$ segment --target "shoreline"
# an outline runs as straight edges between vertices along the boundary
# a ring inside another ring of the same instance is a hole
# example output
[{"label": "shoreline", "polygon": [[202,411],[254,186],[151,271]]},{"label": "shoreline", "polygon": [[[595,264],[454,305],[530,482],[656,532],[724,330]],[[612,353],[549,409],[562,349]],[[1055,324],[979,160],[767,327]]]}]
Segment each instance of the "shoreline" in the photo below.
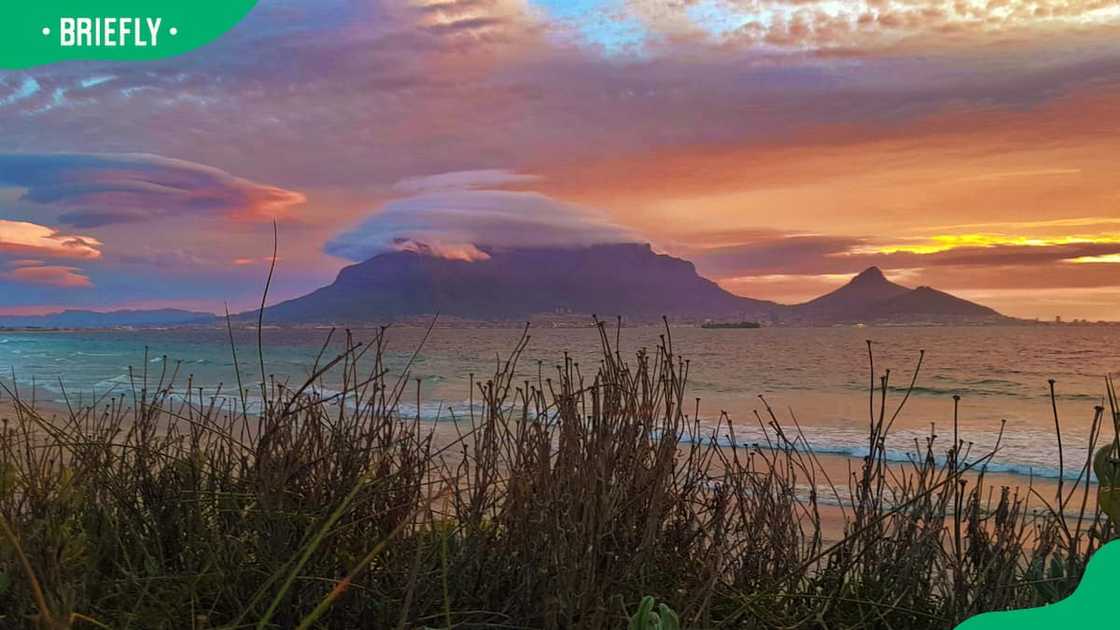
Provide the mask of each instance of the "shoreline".
[{"label": "shoreline", "polygon": [[[1033,488],[1045,497],[1052,495],[1059,485],[1057,476],[1013,471],[1004,469],[1008,465],[996,462],[984,466],[984,477],[988,486],[1027,490]],[[830,451],[819,447],[814,443],[812,433],[814,426],[802,424],[812,449],[812,456],[821,464],[823,470],[838,488],[844,485],[849,476],[858,472],[864,460],[862,455]],[[435,420],[421,418],[418,424],[425,433],[430,432],[437,442],[446,445],[469,427],[470,422],[465,416],[457,420]],[[772,456],[781,455],[782,449],[764,444],[740,442],[735,446],[720,440],[715,446],[728,454],[737,450],[740,454],[748,454],[759,450]],[[62,418],[69,414],[67,406],[59,401],[36,399],[34,409],[46,418]],[[1082,459],[1069,461],[1062,484],[1068,488],[1076,482],[1085,487],[1084,477],[1078,478],[1086,462]],[[907,450],[907,458],[889,457],[884,461],[889,468],[900,471],[912,468],[916,459],[914,451]],[[15,405],[5,392],[0,392],[0,422],[15,415]],[[682,435],[679,447],[682,452],[694,445],[705,449],[712,440],[708,438],[693,441]],[[399,421],[402,426],[412,426],[416,421],[408,414],[401,414]],[[945,452],[934,450],[939,465],[944,463]],[[1094,476],[1090,474],[1090,488],[1098,485]],[[983,454],[976,452],[968,460],[974,461]],[[966,475],[971,479],[979,473],[978,469]],[[799,442],[799,448],[807,455],[803,442]],[[117,398],[125,392],[120,392],[112,398]],[[88,409],[90,405],[83,405],[80,409]],[[818,491],[818,496],[824,498],[824,494]]]},{"label": "shoreline", "polygon": [[[85,416],[47,431],[34,418],[4,433],[6,464],[17,467],[27,505],[9,509],[16,537],[29,543],[36,570],[52,577],[48,592],[75,590],[87,581],[123,584],[131,601],[144,596],[153,577],[175,593],[161,601],[203,600],[218,621],[236,620],[267,576],[293,576],[292,616],[313,606],[333,584],[345,583],[362,592],[386,592],[403,610],[370,611],[363,597],[340,599],[331,614],[354,626],[376,618],[378,627],[425,619],[450,601],[463,610],[494,610],[492,592],[521,619],[536,619],[543,596],[566,596],[573,619],[586,619],[613,604],[606,597],[640,598],[652,592],[681,607],[701,600],[714,622],[738,622],[744,596],[763,596],[753,626],[790,625],[817,615],[852,621],[892,614],[894,627],[917,627],[914,619],[956,619],[964,609],[937,596],[956,584],[985,609],[1036,603],[1039,571],[1063,562],[1060,589],[1074,584],[1095,544],[1112,539],[1111,525],[1096,518],[1089,485],[1065,486],[1057,514],[1044,505],[1061,482],[994,473],[970,472],[925,459],[915,465],[886,461],[864,474],[861,459],[799,448],[770,450],[676,440],[694,426],[683,361],[660,345],[652,365],[646,353],[629,365],[604,342],[593,386],[567,353],[551,378],[529,381],[513,359],[480,376],[477,404],[488,411],[458,421],[430,422],[408,413],[410,396],[431,401],[437,387],[420,397],[424,362],[420,360],[414,391],[387,368],[379,344],[370,388],[355,364],[342,364],[342,396],[300,398],[278,385],[268,391],[268,435],[258,435],[256,416],[197,398],[188,410],[178,398],[156,395],[156,404],[133,416],[128,396],[104,418],[101,408],[82,407]],[[134,550],[164,558],[136,579],[119,567],[146,566]],[[103,523],[124,523],[128,541],[97,535]],[[38,402],[39,414],[63,419],[69,412],[56,403]],[[45,527],[41,515],[76,526],[81,536]],[[379,541],[393,541],[375,563],[368,554],[383,547]],[[537,584],[534,594],[518,599],[522,584]],[[82,545],[65,557],[56,552],[77,540]],[[233,598],[225,597],[227,583],[244,587]],[[87,598],[76,604],[92,611],[101,602]],[[877,435],[879,422],[853,424]],[[39,445],[56,453],[44,467]],[[0,401],[0,415],[12,413],[12,401]],[[309,562],[292,574],[294,556]],[[518,358],[528,342],[524,337],[513,353]],[[200,588],[200,572],[213,578]],[[1080,520],[1082,502],[1092,513]]]},{"label": "shoreline", "polygon": [[[810,322],[806,321],[762,322],[758,328],[718,326],[703,326],[709,320],[689,318],[684,320],[670,320],[670,328],[705,329],[714,334],[751,334],[735,332],[742,330],[776,329],[785,330],[840,328],[874,329],[879,328],[1010,328],[1033,327],[1056,328],[1103,328],[1120,327],[1120,320],[1080,321],[1052,321],[1010,318],[998,321],[880,321],[860,322]],[[395,328],[427,328],[435,321],[440,328],[517,330],[525,328],[527,322],[531,328],[595,328],[592,317],[533,317],[525,319],[495,320],[462,320],[444,316],[431,315],[381,321],[279,323],[265,323],[261,330],[376,330],[384,327]],[[0,333],[99,333],[227,330],[227,323],[222,319],[212,322],[184,324],[166,324],[91,326],[0,326]],[[622,329],[665,326],[663,320],[644,319],[624,319],[621,325]],[[233,321],[234,330],[257,330],[256,321]],[[602,320],[611,327],[617,326],[618,320],[611,318]]]}]

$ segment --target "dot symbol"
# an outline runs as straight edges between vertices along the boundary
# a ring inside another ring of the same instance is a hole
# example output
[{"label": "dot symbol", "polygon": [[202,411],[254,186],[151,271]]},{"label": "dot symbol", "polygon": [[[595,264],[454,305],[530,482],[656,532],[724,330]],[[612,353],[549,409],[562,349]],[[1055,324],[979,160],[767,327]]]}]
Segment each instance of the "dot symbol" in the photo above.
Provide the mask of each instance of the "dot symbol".
[{"label": "dot symbol", "polygon": [[170,35],[173,36],[177,36],[179,31],[176,27],[171,27],[169,31]]},{"label": "dot symbol", "polygon": [[45,36],[49,36],[52,30],[48,27],[43,27],[41,33]]}]

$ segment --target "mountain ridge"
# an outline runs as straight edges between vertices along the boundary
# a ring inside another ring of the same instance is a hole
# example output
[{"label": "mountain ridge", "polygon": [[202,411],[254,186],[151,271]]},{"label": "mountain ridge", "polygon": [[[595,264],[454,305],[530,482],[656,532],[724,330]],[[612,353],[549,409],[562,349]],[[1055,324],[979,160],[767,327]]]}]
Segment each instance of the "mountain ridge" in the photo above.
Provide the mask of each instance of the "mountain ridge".
[{"label": "mountain ridge", "polygon": [[838,289],[802,304],[787,305],[734,295],[698,273],[692,262],[653,251],[651,245],[631,243],[568,248],[484,249],[487,257],[481,261],[450,260],[415,251],[388,252],[343,268],[332,283],[313,292],[266,308],[265,319],[273,323],[352,322],[440,314],[466,319],[511,320],[550,314],[624,316],[641,321],[661,318],[762,321],[771,324],[829,325],[839,323],[956,323],[1013,321],[989,308],[928,287],[912,289],[888,280],[880,268],[871,266]]},{"label": "mountain ridge", "polygon": [[[544,316],[573,317],[622,315],[632,321],[654,321],[666,316],[675,321],[760,322],[772,325],[823,325],[873,323],[993,323],[1017,321],[986,307],[924,285],[913,289],[891,281],[878,267],[869,267],[837,289],[806,302],[789,305],[735,295],[699,274],[691,261],[655,252],[649,244],[628,243],[574,247],[486,249],[482,260],[456,260],[432,256],[428,250],[387,252],[341,269],[333,282],[305,295],[266,307],[265,321],[270,324],[352,324],[390,321],[440,314],[468,321],[512,321]],[[213,325],[221,320],[211,313],[174,309],[100,311],[73,309],[43,315],[0,316],[0,328],[93,328]],[[255,323],[259,312],[255,310],[233,316],[241,324]]]},{"label": "mountain ridge", "polygon": [[163,309],[120,309],[108,311],[100,311],[80,309],[66,309],[61,311],[36,315],[0,315],[0,327],[41,328],[107,328],[125,326],[173,326],[205,323],[215,319],[216,315],[210,313],[180,309],[167,308]]},{"label": "mountain ridge", "polygon": [[921,286],[912,289],[890,281],[877,266],[872,266],[855,276],[846,284],[833,291],[812,300],[792,307],[791,314],[795,321],[822,323],[877,323],[881,322],[952,323],[1011,321],[1011,319],[990,308],[927,286]]}]

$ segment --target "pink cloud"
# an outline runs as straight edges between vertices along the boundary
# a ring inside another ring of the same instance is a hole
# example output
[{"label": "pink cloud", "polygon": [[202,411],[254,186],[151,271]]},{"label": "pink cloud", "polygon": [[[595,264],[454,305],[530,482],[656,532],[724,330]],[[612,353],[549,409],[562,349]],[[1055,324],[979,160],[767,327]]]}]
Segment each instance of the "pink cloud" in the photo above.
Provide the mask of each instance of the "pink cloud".
[{"label": "pink cloud", "polygon": [[468,262],[474,262],[488,260],[491,256],[471,243],[455,244],[443,244],[439,243],[429,244],[408,240],[397,242],[396,247],[397,251],[408,251],[422,254],[438,258]]},{"label": "pink cloud", "polygon": [[0,273],[0,277],[19,282],[67,288],[88,288],[93,286],[92,282],[80,269],[73,267],[53,265],[18,267],[9,271]]}]

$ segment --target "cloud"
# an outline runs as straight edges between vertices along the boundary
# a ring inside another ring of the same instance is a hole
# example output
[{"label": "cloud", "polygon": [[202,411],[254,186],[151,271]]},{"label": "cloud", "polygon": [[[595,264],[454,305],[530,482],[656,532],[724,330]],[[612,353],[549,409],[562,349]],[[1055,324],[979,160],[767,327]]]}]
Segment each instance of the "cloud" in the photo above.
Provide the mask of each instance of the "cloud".
[{"label": "cloud", "polygon": [[484,189],[517,184],[531,183],[540,180],[539,176],[522,174],[503,169],[479,169],[481,170],[458,171],[403,179],[394,186],[395,190],[406,193],[413,193],[455,190]]},{"label": "cloud", "polygon": [[[367,214],[371,200],[513,187],[612,211],[612,216],[641,226],[654,242],[700,227],[762,225],[821,232],[765,244],[775,261],[802,250],[807,257],[796,269],[847,269],[866,263],[827,233],[901,237],[930,224],[1052,218],[1105,212],[1116,204],[1110,160],[1117,148],[1110,126],[1120,108],[1120,57],[1115,46],[1116,2],[1051,0],[956,2],[952,0],[725,0],[584,2],[509,0],[278,0],[263,4],[220,42],[174,59],[139,65],[100,63],[56,65],[0,75],[0,124],[7,151],[141,151],[227,166],[241,176],[311,193],[324,203],[299,239],[285,240],[290,272],[333,277],[338,261],[321,255],[324,241]],[[173,230],[147,230],[143,223],[96,231],[115,251],[147,240],[158,250],[186,247],[213,261],[259,256],[210,226],[181,223]],[[162,210],[145,195],[138,208],[63,206],[33,210],[78,212],[75,226],[188,212],[193,217],[236,210]],[[708,260],[728,272],[765,273],[768,261],[745,250],[713,253]],[[434,244],[447,255],[478,256],[458,243]],[[151,273],[166,278],[181,268],[169,260]],[[504,179],[520,172],[542,174],[540,183]],[[448,185],[446,177],[465,171],[470,184]],[[1080,175],[1038,173],[1050,168],[1084,169]],[[1045,148],[1047,155],[1017,159],[1015,152]],[[422,173],[443,173],[408,184],[400,179]],[[891,264],[906,264],[917,255],[898,253]],[[117,277],[132,278],[142,267],[135,264]],[[109,277],[97,275],[100,292],[108,292]],[[197,291],[179,281],[177,291]]]},{"label": "cloud", "polygon": [[807,299],[842,284],[844,279],[873,265],[895,275],[904,274],[909,285],[927,284],[948,290],[965,289],[978,290],[1034,287],[1046,290],[1063,287],[1120,287],[1116,272],[1120,257],[1120,233],[1102,233],[1093,237],[1071,233],[1054,233],[1055,228],[1078,229],[1085,224],[1095,224],[1102,219],[1089,217],[1039,223],[1052,231],[1049,235],[1027,238],[1001,236],[996,234],[964,234],[922,237],[912,243],[889,241],[888,237],[824,235],[781,232],[777,230],[752,230],[706,234],[701,239],[720,244],[713,247],[679,245],[671,250],[694,261],[700,271],[736,293],[782,301]]},{"label": "cloud", "polygon": [[837,258],[849,255],[852,251],[866,243],[866,239],[857,237],[783,232],[776,230],[755,230],[705,236],[718,241],[733,241],[716,247],[693,248],[687,247],[678,250],[683,255],[692,259],[704,272],[720,277],[784,275],[803,273],[843,273],[848,270],[822,269],[834,265]]},{"label": "cloud", "polygon": [[[672,3],[629,0],[579,12],[584,3],[476,0],[411,3],[302,0],[263,4],[223,40],[189,55],[136,67],[107,64],[56,66],[10,76],[0,94],[20,95],[38,87],[0,111],[9,146],[67,148],[79,137],[86,147],[139,147],[166,155],[220,154],[225,165],[246,162],[301,186],[384,187],[410,174],[510,163],[558,179],[550,166],[588,164],[619,156],[634,161],[661,159],[653,151],[714,143],[752,148],[770,143],[811,144],[825,131],[844,130],[854,136],[881,136],[902,122],[954,109],[1000,113],[1064,96],[1073,87],[1094,84],[1097,95],[1116,83],[1118,60],[1108,40],[1072,40],[1091,23],[1050,25],[1047,37],[1033,37],[1030,50],[990,47],[1008,37],[997,30],[977,37],[973,50],[947,55],[899,50],[881,43],[864,48],[865,29],[852,31],[859,41],[832,38],[818,49],[792,45],[779,55],[766,40],[772,26],[786,32],[804,10],[813,38],[826,37],[822,12],[852,24],[861,16],[911,11],[920,16],[932,5],[954,14],[953,2],[840,2],[702,0]],[[716,36],[655,38],[645,53],[603,60],[602,49],[620,49],[607,40],[590,49],[571,44],[570,31],[611,39],[618,19],[636,20],[653,32],[674,30],[661,24],[686,24]],[[752,21],[761,25],[759,37],[741,35],[737,28]],[[1102,115],[1078,124],[1102,128],[1110,118]],[[930,41],[949,40],[929,27]],[[990,16],[978,16],[974,24],[991,26]],[[1037,132],[1041,127],[1028,121],[1018,127]],[[60,90],[64,105],[52,105]],[[617,185],[635,185],[622,176]],[[216,68],[224,80],[211,80]]]},{"label": "cloud", "polygon": [[398,240],[394,248],[400,251],[409,251],[432,257],[469,262],[487,260],[491,257],[490,254],[480,249],[475,245],[471,243],[447,244],[438,242],[430,244],[409,240]]},{"label": "cloud", "polygon": [[670,34],[673,40],[683,39],[717,41],[740,46],[768,45],[793,50],[839,50],[851,52],[903,47],[918,48],[949,47],[1003,40],[1005,44],[1021,41],[1047,29],[1050,33],[1105,31],[1116,21],[1115,3],[1104,0],[1075,1],[1067,0],[997,0],[986,2],[964,2],[957,0],[850,0],[844,2],[829,0],[695,0],[691,2],[667,3],[657,0],[630,0],[629,5],[652,33]]},{"label": "cloud", "polygon": [[[400,250],[421,251],[435,256],[466,260],[484,259],[488,248],[581,246],[642,240],[632,232],[611,222],[593,210],[560,201],[536,192],[524,191],[459,189],[425,192],[388,202],[374,215],[356,227],[335,237],[326,244],[325,252],[357,262],[381,253]],[[480,181],[476,171],[469,174],[446,174],[437,176],[436,181],[468,186]],[[485,171],[482,180],[514,182],[502,171]]]},{"label": "cloud", "polygon": [[55,265],[32,265],[17,267],[0,273],[0,278],[23,283],[45,285],[66,288],[88,288],[93,286],[92,282],[79,268]]},{"label": "cloud", "polygon": [[64,234],[50,227],[33,223],[0,219],[0,260],[27,257],[38,257],[84,259],[95,259],[101,256],[100,243],[97,239],[87,236]]},{"label": "cloud", "polygon": [[1020,171],[1010,171],[986,173],[958,178],[956,182],[1000,181],[998,180],[1017,178],[1030,178],[1052,176],[1062,176],[1079,175],[1083,173],[1083,169],[1054,168],[1052,169],[1043,169]]},{"label": "cloud", "polygon": [[75,260],[86,261],[102,258],[101,243],[93,237],[61,233],[50,227],[28,222],[0,220],[0,278],[18,283],[44,285],[69,288],[93,286],[91,280],[77,267],[48,263],[43,260]]},{"label": "cloud", "polygon": [[0,187],[13,187],[23,189],[21,200],[64,209],[59,219],[62,223],[78,227],[95,227],[109,224],[145,221],[163,217],[209,215],[251,220],[270,219],[307,200],[303,194],[250,181],[209,166],[147,154],[10,154],[0,154]]}]

